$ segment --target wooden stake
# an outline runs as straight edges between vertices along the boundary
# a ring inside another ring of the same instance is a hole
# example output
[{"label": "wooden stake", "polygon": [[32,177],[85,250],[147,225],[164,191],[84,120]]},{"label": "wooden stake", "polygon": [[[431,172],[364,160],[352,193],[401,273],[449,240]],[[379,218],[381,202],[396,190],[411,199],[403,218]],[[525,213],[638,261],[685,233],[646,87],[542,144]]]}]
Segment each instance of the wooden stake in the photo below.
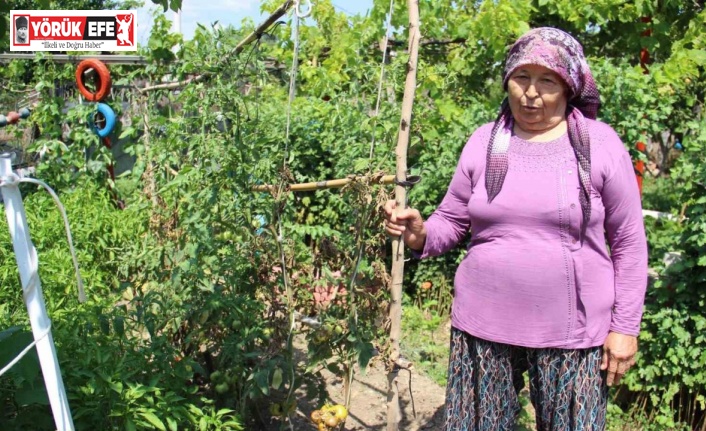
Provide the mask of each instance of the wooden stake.
[{"label": "wooden stake", "polygon": [[[365,177],[359,176],[353,176],[343,179],[325,180],[325,181],[294,184],[289,185],[288,190],[294,192],[298,192],[309,191],[332,188],[339,188],[356,181],[361,181]],[[394,183],[395,177],[394,175],[384,175],[379,180],[374,178],[371,182],[374,184],[390,184]],[[271,185],[259,185],[252,187],[252,191],[270,192],[278,189],[279,186]]]},{"label": "wooden stake", "polygon": [[[240,53],[246,46],[260,37],[280,18],[294,5],[294,0],[287,0],[250,34],[244,39],[229,53],[222,58],[218,63],[223,63],[231,57]],[[146,87],[139,90],[142,93],[155,90],[164,89],[175,89],[180,88],[194,82],[199,82],[212,75],[214,72],[205,72],[205,73],[191,77],[181,81],[165,83]]]},{"label": "wooden stake", "polygon": [[[402,298],[404,267],[404,245],[400,237],[392,240],[393,260],[392,267],[391,298],[389,315],[390,321],[390,356],[388,360],[388,382],[387,431],[398,431],[401,418],[401,413],[399,401],[398,378],[400,355],[400,349],[402,302]],[[409,16],[409,58],[403,98],[401,118],[396,151],[396,177],[401,181],[407,181],[407,151],[410,138],[411,119],[416,87],[416,76],[419,45],[421,37],[419,29],[419,11],[418,0],[407,0]],[[406,207],[407,191],[404,186],[396,185],[395,190],[395,198],[397,211]]]}]

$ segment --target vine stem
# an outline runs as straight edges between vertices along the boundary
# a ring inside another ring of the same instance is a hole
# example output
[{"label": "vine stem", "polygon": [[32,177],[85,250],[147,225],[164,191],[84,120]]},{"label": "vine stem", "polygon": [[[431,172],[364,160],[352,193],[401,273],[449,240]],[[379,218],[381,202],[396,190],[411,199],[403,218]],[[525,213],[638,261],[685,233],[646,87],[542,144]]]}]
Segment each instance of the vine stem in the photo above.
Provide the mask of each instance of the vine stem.
[{"label": "vine stem", "polygon": [[[389,316],[390,322],[390,351],[388,363],[387,431],[398,431],[401,418],[398,383],[399,370],[402,304],[402,294],[404,270],[404,246],[400,236],[392,240],[393,258],[391,276],[391,296]],[[398,134],[398,140],[396,148],[396,176],[398,181],[406,181],[407,169],[407,153],[410,136],[411,119],[416,87],[416,78],[419,46],[421,35],[419,28],[419,9],[418,0],[407,0],[409,19],[409,58],[402,105],[401,119]],[[407,192],[404,186],[398,185],[394,188],[397,211],[406,207]]]},{"label": "vine stem", "polygon": [[382,48],[383,52],[378,89],[377,99],[374,114],[374,118],[371,142],[370,148],[369,159],[372,161],[375,144],[375,135],[377,122],[378,118],[384,80],[385,65],[387,60],[388,45],[391,28],[391,22],[394,9],[394,0],[390,0],[390,5],[385,28],[385,36]]},{"label": "vine stem", "polygon": [[[223,65],[230,57],[236,56],[241,53],[246,46],[254,41],[259,39],[265,32],[295,4],[295,0],[288,0],[280,6],[261,24],[232,50],[219,60],[217,66]],[[142,88],[138,90],[141,93],[157,90],[169,90],[181,88],[189,84],[200,82],[214,75],[216,72],[208,71],[183,80],[153,85]]]}]

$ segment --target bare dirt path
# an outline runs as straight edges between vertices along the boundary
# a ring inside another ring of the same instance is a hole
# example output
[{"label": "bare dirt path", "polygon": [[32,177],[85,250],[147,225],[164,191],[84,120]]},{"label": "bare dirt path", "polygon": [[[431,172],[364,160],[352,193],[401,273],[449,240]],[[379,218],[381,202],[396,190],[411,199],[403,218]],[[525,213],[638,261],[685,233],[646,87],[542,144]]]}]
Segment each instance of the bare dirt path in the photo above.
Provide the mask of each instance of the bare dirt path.
[{"label": "bare dirt path", "polygon": [[[445,387],[439,385],[419,370],[414,369],[410,372],[404,370],[400,370],[399,386],[400,402],[403,412],[399,431],[442,430],[444,415]],[[386,429],[387,421],[387,390],[388,383],[386,370],[379,357],[373,360],[364,374],[357,369],[352,387],[349,415],[344,428],[336,431],[377,431]],[[292,418],[292,429],[274,421],[270,422],[262,431],[280,431],[284,430],[303,431],[313,431],[317,429],[308,417],[312,411],[320,407],[306,398],[306,394],[302,391],[298,393],[296,414]],[[344,404],[344,387],[342,379],[324,369],[323,375],[327,389],[333,403]],[[518,424],[514,431],[535,431],[534,424]],[[294,342],[301,359],[305,360],[306,356],[304,343]],[[535,415],[531,405],[526,405],[525,409],[531,419]],[[528,398],[528,391],[526,387],[521,395]],[[410,394],[410,374],[412,390]]]},{"label": "bare dirt path", "polygon": [[[399,385],[400,403],[403,410],[403,416],[399,430],[410,431],[439,429],[443,417],[443,409],[445,389],[426,376],[413,369],[411,373],[405,370],[400,371]],[[354,379],[349,414],[344,430],[348,431],[371,430],[385,430],[387,422],[387,373],[380,361],[373,361],[364,374],[357,370]],[[307,399],[303,392],[298,399],[298,407],[296,415],[293,419],[294,430],[299,431],[317,430],[308,418],[312,411],[319,407]],[[343,380],[324,369],[324,378],[332,402],[343,404],[344,400]],[[279,431],[281,425],[273,422],[269,424],[265,431]],[[412,391],[410,392],[410,373]]]},{"label": "bare dirt path", "polygon": [[[399,429],[408,431],[440,429],[443,412],[445,389],[434,382],[425,375],[413,371],[400,370],[399,383],[400,403],[403,411],[402,422]],[[377,363],[369,367],[365,374],[358,373],[353,384],[349,418],[346,424],[346,430],[384,430],[387,423],[387,399],[388,385],[387,374],[382,364]],[[334,401],[341,403],[344,397],[342,381],[334,376],[326,376],[331,396]],[[411,395],[410,392],[410,373],[411,377]]]}]

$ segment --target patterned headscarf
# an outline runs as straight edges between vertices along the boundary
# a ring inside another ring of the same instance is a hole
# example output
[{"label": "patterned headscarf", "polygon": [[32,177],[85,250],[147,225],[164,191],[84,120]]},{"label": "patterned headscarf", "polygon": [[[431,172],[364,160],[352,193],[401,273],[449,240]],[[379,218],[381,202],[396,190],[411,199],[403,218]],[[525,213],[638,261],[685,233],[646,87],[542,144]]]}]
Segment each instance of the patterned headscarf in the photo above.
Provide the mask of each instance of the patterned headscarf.
[{"label": "patterned headscarf", "polygon": [[[560,76],[569,89],[567,115],[569,139],[576,155],[581,186],[579,197],[583,215],[582,238],[589,221],[591,212],[590,192],[591,188],[591,177],[590,140],[584,117],[595,119],[600,105],[599,93],[585,58],[582,47],[579,42],[566,32],[550,27],[532,29],[519,38],[511,48],[507,57],[503,77],[503,83],[506,90],[509,77],[518,68],[525,65],[538,65],[548,68]],[[485,178],[489,204],[497,196],[501,189],[508,169],[508,151],[514,122],[507,98],[503,102],[491,134],[487,155],[487,164]]]}]

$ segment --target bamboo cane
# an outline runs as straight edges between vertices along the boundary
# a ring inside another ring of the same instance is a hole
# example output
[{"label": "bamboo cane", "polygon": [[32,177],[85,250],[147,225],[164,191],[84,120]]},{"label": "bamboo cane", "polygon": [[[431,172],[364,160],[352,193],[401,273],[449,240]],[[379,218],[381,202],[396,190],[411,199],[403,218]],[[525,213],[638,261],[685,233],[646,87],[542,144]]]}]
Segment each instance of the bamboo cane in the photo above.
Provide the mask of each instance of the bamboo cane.
[{"label": "bamboo cane", "polygon": [[[317,190],[343,187],[353,182],[362,180],[365,177],[359,176],[357,177],[351,177],[343,179],[325,180],[325,181],[294,184],[289,185],[288,190],[294,192],[312,191]],[[278,186],[272,185],[258,185],[252,187],[252,191],[268,192],[273,191],[278,189]],[[393,184],[395,180],[395,175],[386,175],[377,180],[373,180],[372,183],[379,184]]]},{"label": "bamboo cane", "polygon": [[[404,245],[400,237],[392,240],[393,259],[392,268],[391,298],[389,315],[390,321],[390,355],[388,363],[388,382],[387,431],[398,431],[401,419],[401,413],[399,401],[398,379],[400,356],[400,349],[402,302],[402,289],[404,269]],[[401,118],[396,151],[396,177],[401,181],[406,181],[407,169],[407,150],[410,137],[411,119],[416,86],[416,79],[418,52],[421,35],[419,28],[419,9],[418,0],[407,0],[409,16],[409,58],[403,98]],[[406,188],[398,184],[395,188],[395,197],[397,211],[406,207]]]},{"label": "bamboo cane", "polygon": [[[251,33],[244,39],[231,51],[221,59],[219,63],[223,63],[232,56],[237,55],[249,44],[260,37],[280,18],[294,5],[294,0],[287,0],[277,9],[261,24]],[[207,72],[194,76],[181,81],[165,83],[146,87],[139,90],[141,93],[161,89],[175,89],[180,88],[194,82],[200,82],[214,73],[212,72]]]}]

